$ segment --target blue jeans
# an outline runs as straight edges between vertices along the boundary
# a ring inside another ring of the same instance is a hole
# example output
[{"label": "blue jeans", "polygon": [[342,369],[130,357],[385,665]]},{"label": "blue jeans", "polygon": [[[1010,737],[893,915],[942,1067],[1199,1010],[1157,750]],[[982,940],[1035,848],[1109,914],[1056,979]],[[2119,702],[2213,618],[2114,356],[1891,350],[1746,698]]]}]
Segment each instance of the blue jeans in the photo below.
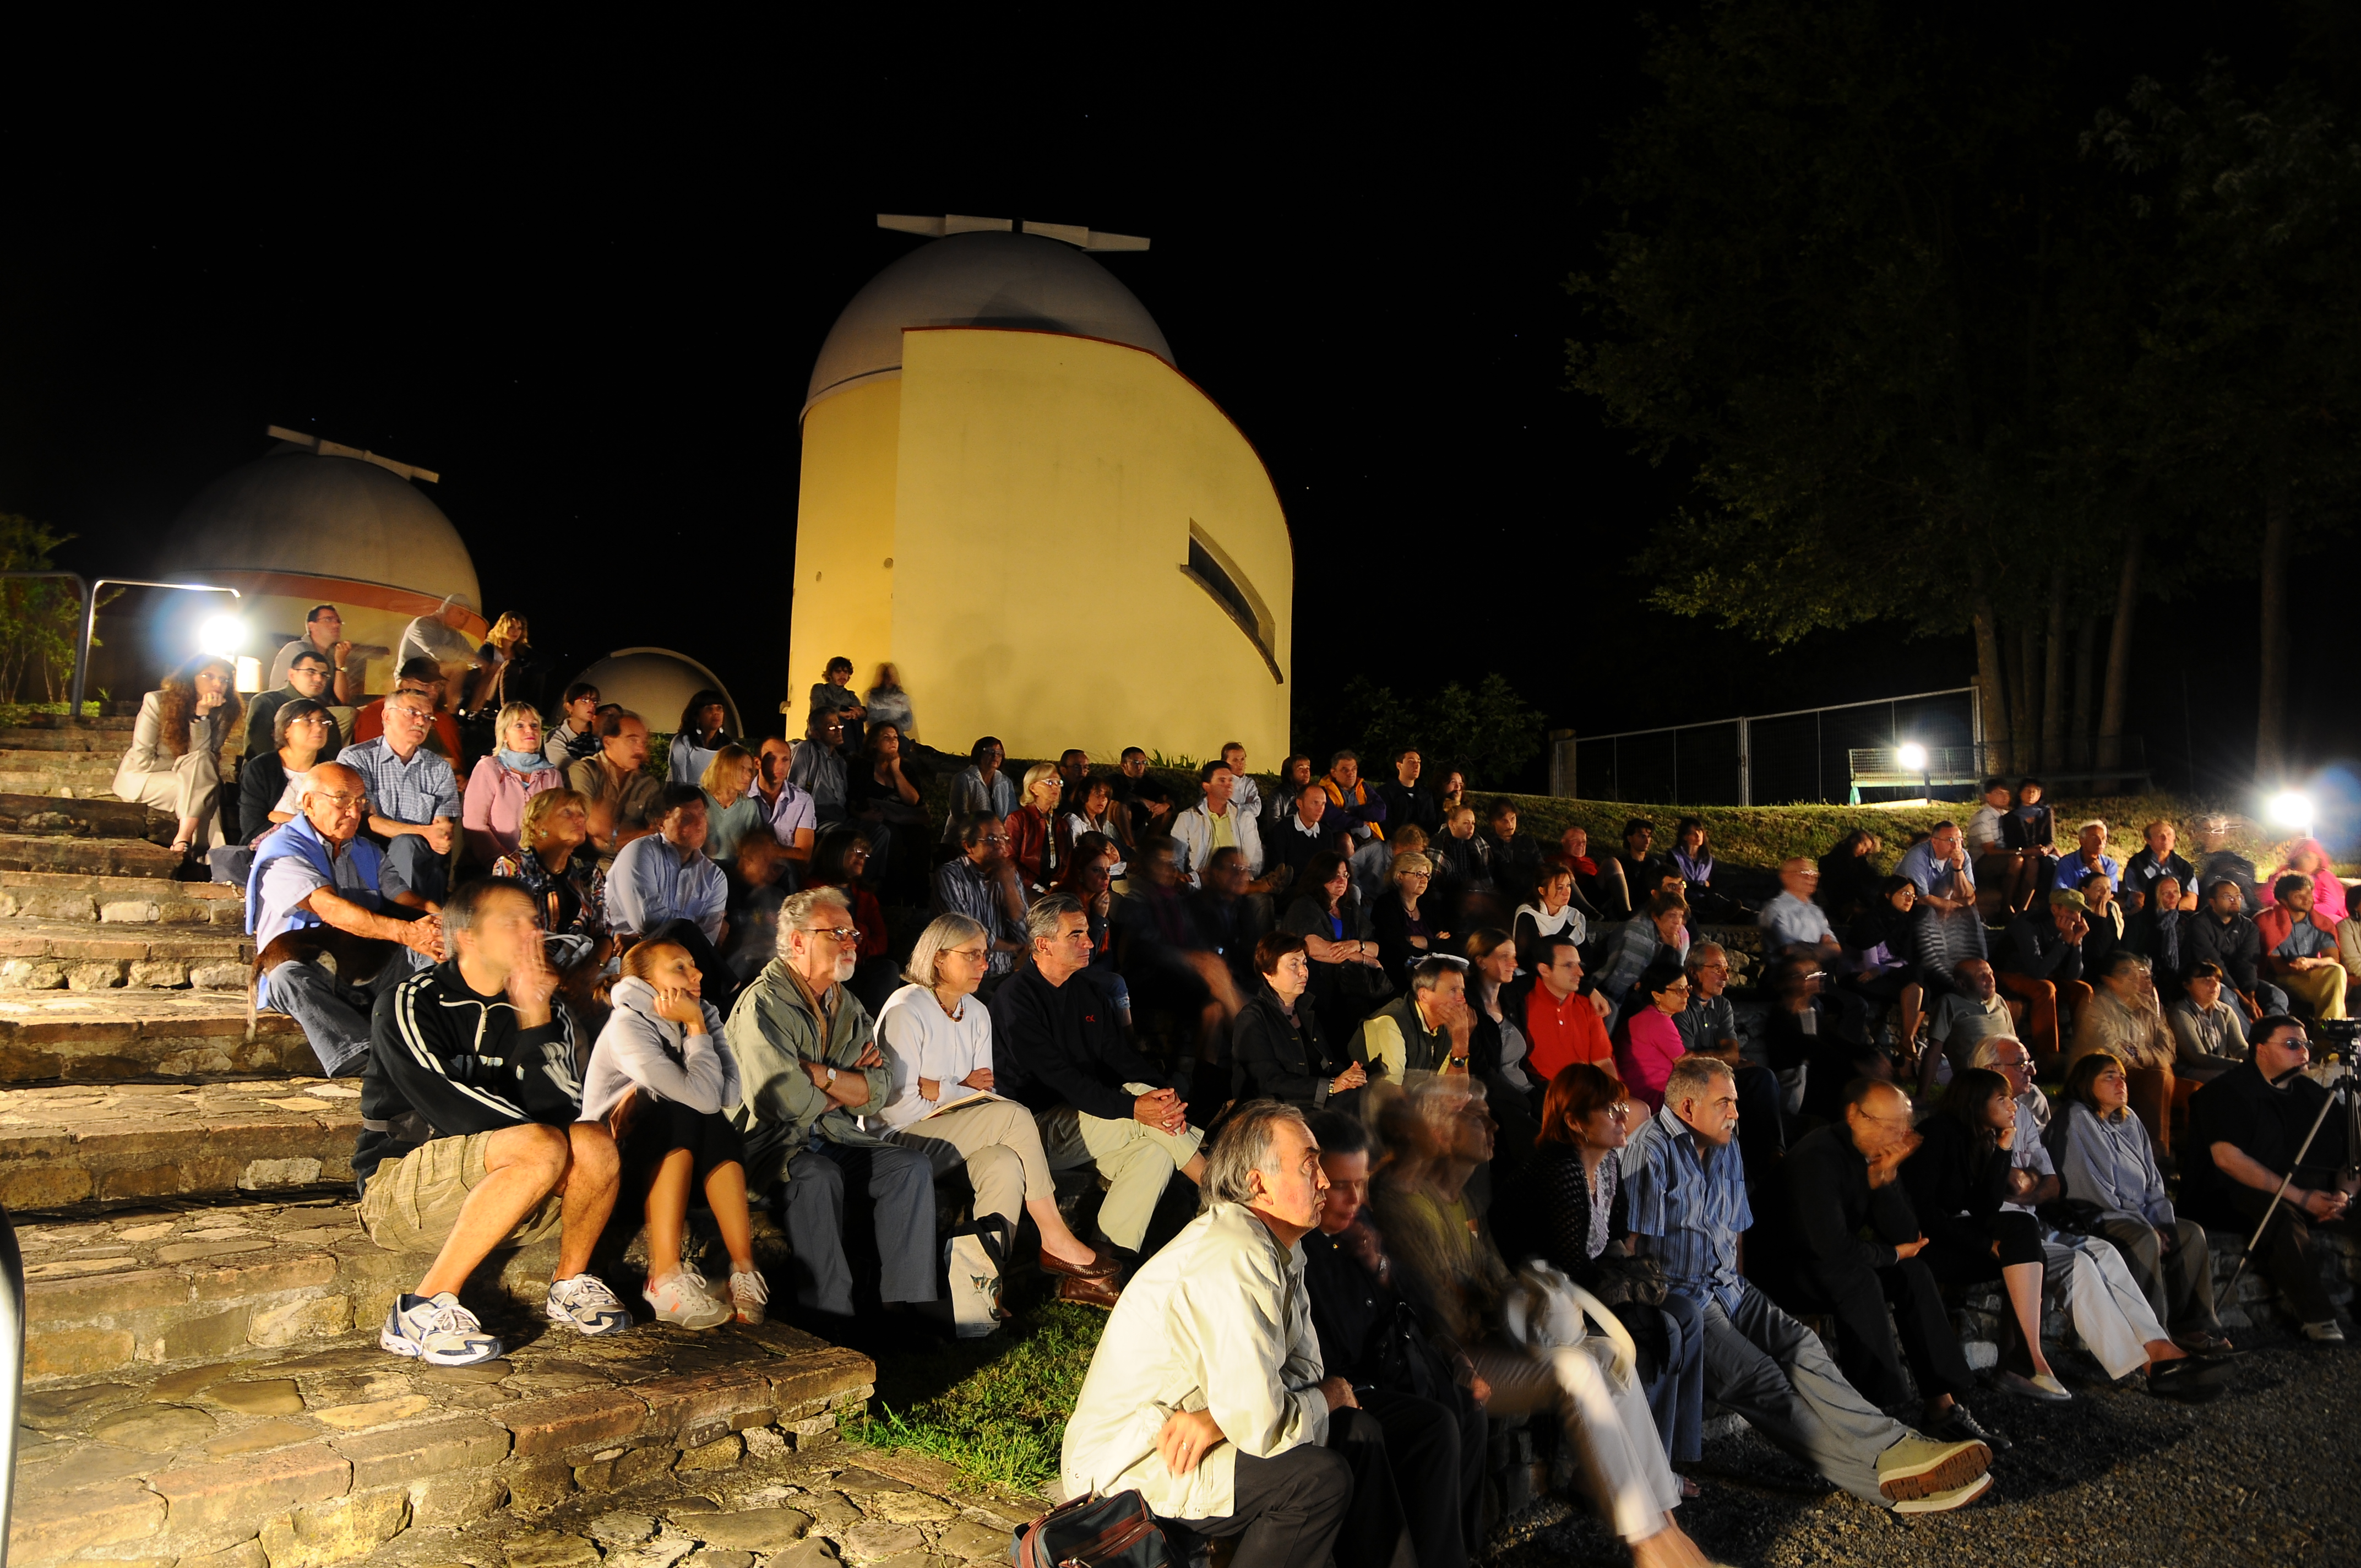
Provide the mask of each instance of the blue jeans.
[{"label": "blue jeans", "polygon": [[445,857],[436,854],[423,834],[401,834],[390,840],[383,853],[380,890],[390,898],[401,892],[412,893],[431,903],[440,905],[448,894],[448,862]]},{"label": "blue jeans", "polygon": [[377,997],[430,961],[413,949],[403,948],[369,985],[351,987],[313,962],[290,962],[280,965],[268,975],[261,1003],[295,1018],[328,1077],[357,1076],[364,1069],[371,1048],[370,1019]]}]

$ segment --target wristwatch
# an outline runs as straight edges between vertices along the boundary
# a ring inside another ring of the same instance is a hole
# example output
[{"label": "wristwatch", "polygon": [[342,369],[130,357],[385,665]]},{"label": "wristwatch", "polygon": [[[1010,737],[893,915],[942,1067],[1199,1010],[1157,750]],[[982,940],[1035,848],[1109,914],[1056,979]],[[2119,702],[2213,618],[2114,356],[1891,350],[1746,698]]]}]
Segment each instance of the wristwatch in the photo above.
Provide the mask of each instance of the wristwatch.
[{"label": "wristwatch", "polygon": [[838,1069],[831,1065],[827,1070],[827,1080],[831,1086],[835,1083],[839,1075]]}]

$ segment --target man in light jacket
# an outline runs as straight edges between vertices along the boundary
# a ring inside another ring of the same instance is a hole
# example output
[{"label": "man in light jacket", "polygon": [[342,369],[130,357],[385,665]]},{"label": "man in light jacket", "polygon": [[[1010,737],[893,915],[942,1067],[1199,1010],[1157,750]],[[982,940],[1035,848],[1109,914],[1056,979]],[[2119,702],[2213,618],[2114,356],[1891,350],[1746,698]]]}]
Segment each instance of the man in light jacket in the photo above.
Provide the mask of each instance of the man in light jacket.
[{"label": "man in light jacket", "polygon": [[1238,1538],[1234,1568],[1320,1568],[1336,1547],[1340,1563],[1383,1563],[1338,1544],[1364,1455],[1330,1448],[1332,1417],[1357,1402],[1346,1379],[1325,1376],[1304,1282],[1301,1239],[1317,1226],[1327,1186],[1317,1146],[1299,1110],[1266,1100],[1234,1112],[1207,1170],[1202,1212],[1138,1272],[1112,1313],[1064,1435],[1062,1472],[1068,1496],[1136,1489],[1152,1512],[1204,1536]]},{"label": "man in light jacket", "polygon": [[1171,833],[1180,876],[1191,888],[1203,886],[1203,873],[1214,850],[1224,847],[1236,847],[1251,882],[1263,875],[1263,853],[1258,826],[1252,812],[1241,808],[1234,798],[1239,777],[1225,762],[1214,762],[1199,770],[1203,800],[1175,818]]},{"label": "man in light jacket", "polygon": [[873,1209],[883,1302],[922,1302],[936,1299],[936,1222],[931,1168],[924,1154],[890,1145],[860,1120],[881,1113],[891,1091],[891,1072],[873,1039],[873,1019],[845,984],[853,975],[860,937],[842,892],[822,887],[794,894],[780,908],[776,956],[738,995],[723,1031],[739,1065],[744,1097],[731,1118],[745,1138],[749,1188],[780,1184],[781,1212],[792,1252],[797,1301],[809,1310],[849,1319],[853,1311],[852,1279],[841,1243],[846,1181],[864,1180]]}]

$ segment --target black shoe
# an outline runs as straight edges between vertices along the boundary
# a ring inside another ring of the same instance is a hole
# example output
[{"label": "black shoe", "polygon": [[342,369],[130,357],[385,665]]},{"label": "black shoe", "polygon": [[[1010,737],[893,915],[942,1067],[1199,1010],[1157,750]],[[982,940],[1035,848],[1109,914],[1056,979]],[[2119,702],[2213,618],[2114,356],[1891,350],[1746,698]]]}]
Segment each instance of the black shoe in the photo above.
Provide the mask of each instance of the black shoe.
[{"label": "black shoe", "polygon": [[1964,1405],[1954,1402],[1939,1423],[1926,1430],[1923,1435],[1945,1442],[1981,1442],[1996,1453],[2008,1450],[2013,1444],[2005,1438],[1982,1425]]},{"label": "black shoe", "polygon": [[2177,1398],[2192,1403],[2212,1400],[2223,1391],[2221,1380],[2222,1369],[2194,1358],[2181,1358],[2151,1365],[2147,1375],[2147,1391],[2158,1397]]}]

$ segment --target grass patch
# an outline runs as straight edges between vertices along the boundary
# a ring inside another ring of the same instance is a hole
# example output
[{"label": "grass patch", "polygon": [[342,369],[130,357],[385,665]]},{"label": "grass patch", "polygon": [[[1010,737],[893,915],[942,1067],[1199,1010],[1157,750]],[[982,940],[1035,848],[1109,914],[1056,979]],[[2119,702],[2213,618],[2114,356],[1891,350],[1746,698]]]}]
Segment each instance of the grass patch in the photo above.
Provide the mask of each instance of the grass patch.
[{"label": "grass patch", "polygon": [[914,1451],[951,1464],[974,1479],[1038,1493],[1057,1478],[1063,1432],[1106,1321],[1104,1311],[1050,1300],[1023,1310],[996,1334],[979,1341],[902,1344],[890,1354],[877,1354],[879,1382],[874,1414],[847,1432],[880,1448]]}]

